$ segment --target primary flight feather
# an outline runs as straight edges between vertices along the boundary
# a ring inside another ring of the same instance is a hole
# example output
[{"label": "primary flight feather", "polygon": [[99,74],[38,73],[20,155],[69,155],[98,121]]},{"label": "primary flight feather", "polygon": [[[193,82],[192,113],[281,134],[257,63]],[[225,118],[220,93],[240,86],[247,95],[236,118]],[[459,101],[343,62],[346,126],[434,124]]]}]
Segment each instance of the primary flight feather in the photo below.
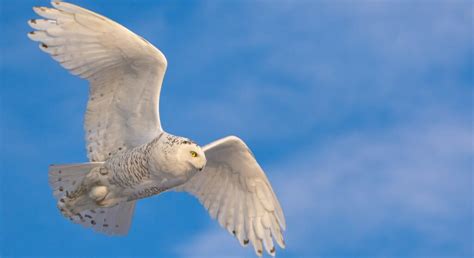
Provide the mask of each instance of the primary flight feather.
[{"label": "primary flight feather", "polygon": [[29,38],[40,43],[40,49],[49,54],[65,68],[74,74],[89,81],[90,87],[84,126],[85,130],[89,163],[62,165],[51,165],[49,173],[49,182],[61,213],[73,221],[107,234],[127,234],[130,225],[136,200],[171,190],[188,192],[198,198],[213,219],[217,219],[221,226],[235,236],[242,245],[252,244],[257,255],[262,255],[264,249],[271,255],[275,254],[274,241],[284,249],[283,232],[286,226],[285,219],[279,203],[265,174],[244,142],[235,136],[228,136],[201,147],[189,139],[167,133],[162,129],[159,114],[159,97],[167,63],[165,56],[149,42],[110,19],[75,5],[63,2],[51,2],[54,8],[34,7],[34,11],[45,19],[32,19],[27,22],[36,30],[28,33]]}]

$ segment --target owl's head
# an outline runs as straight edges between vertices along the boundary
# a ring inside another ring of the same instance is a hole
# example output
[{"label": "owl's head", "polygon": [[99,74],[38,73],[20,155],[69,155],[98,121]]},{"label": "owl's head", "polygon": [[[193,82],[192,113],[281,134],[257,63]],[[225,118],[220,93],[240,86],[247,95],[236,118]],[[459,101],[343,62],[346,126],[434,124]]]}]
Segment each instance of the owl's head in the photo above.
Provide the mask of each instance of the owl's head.
[{"label": "owl's head", "polygon": [[195,174],[202,170],[205,166],[207,161],[204,152],[199,145],[187,138],[166,134],[161,137],[153,146],[151,157],[151,167],[155,174],[168,179],[187,180]]},{"label": "owl's head", "polygon": [[177,154],[176,152],[178,161],[184,163],[188,164],[190,170],[201,171],[205,166],[207,161],[204,152],[199,145],[188,139],[184,138],[178,145]]}]

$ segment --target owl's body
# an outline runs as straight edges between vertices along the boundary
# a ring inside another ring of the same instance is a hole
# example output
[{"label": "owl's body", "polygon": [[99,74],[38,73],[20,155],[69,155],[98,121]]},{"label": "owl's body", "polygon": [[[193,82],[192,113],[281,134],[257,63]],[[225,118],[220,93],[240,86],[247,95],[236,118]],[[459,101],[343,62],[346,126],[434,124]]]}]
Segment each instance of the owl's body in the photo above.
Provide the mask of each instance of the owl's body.
[{"label": "owl's body", "polygon": [[[86,210],[112,207],[124,202],[133,201],[154,195],[183,184],[204,167],[206,162],[204,154],[197,145],[188,139],[163,132],[150,142],[129,150],[120,150],[115,153],[110,153],[110,158],[103,162],[98,162],[69,166],[50,166],[50,182],[53,188],[57,191],[66,193],[58,201],[58,207],[65,216],[72,217]],[[81,165],[85,173],[78,173],[72,170],[72,174],[68,173],[70,168],[76,168]],[[187,158],[190,152],[194,152],[196,156],[193,160]],[[63,177],[64,173],[75,178]],[[76,183],[67,186],[70,181]]]}]

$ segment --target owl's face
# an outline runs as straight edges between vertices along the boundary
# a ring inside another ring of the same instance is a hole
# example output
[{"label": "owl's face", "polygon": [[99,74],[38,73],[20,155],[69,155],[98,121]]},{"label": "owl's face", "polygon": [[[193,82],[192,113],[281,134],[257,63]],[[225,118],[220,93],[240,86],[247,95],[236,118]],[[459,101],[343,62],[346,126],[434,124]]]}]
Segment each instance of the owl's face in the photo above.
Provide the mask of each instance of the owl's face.
[{"label": "owl's face", "polygon": [[189,169],[194,171],[191,172],[197,172],[202,170],[205,166],[207,161],[204,153],[200,146],[199,146],[193,142],[188,140],[184,140],[180,145],[177,153],[178,159],[179,161],[187,164]]},{"label": "owl's face", "polygon": [[174,182],[183,183],[204,168],[206,164],[206,159],[204,151],[196,143],[186,138],[167,134],[159,139],[157,142],[155,142],[151,153],[149,165],[152,173],[162,178],[165,178]]}]

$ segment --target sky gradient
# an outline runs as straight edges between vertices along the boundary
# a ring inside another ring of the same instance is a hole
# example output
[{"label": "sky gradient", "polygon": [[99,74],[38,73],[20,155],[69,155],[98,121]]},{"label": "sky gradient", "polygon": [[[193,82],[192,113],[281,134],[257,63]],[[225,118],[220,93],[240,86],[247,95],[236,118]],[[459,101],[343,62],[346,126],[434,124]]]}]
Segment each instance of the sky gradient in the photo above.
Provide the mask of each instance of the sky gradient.
[{"label": "sky gradient", "polygon": [[[277,249],[277,257],[375,257],[473,257],[473,143],[473,82],[474,34],[472,1],[180,1],[82,0],[72,2],[111,18],[150,41],[167,56],[168,66],[161,97],[161,119],[164,129],[173,134],[187,136],[202,145],[227,135],[237,135],[247,142],[264,169],[282,205],[287,221],[286,250]],[[73,163],[86,161],[83,127],[83,116],[87,99],[87,82],[70,75],[25,36],[30,30],[26,20],[37,17],[30,7],[38,5],[49,5],[49,1],[1,1],[0,71],[1,75],[0,123],[1,142],[0,215],[0,256],[115,256],[196,257],[253,256],[253,248],[243,248],[209,216],[196,199],[183,193],[167,193],[138,202],[129,235],[122,237],[106,237],[61,218],[47,183],[47,166],[52,163]]]}]

